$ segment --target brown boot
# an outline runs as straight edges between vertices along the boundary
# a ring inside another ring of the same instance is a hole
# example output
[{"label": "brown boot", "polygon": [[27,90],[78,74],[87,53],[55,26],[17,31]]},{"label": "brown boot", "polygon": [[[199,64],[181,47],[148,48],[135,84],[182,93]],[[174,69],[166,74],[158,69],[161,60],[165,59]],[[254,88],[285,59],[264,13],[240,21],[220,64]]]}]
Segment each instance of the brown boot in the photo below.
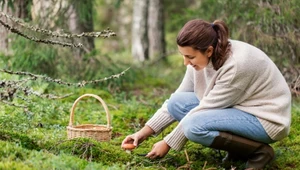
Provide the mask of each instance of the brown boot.
[{"label": "brown boot", "polygon": [[210,147],[213,148],[227,151],[231,154],[236,155],[242,155],[243,157],[247,157],[247,159],[246,168],[263,169],[267,163],[268,164],[274,157],[274,152],[271,146],[268,145],[263,143],[258,142],[248,139],[235,135],[230,134],[225,132],[220,132],[219,136],[216,137]]},{"label": "brown boot", "polygon": [[[262,168],[265,166],[260,166],[264,163],[266,164],[272,160],[273,160],[274,156],[274,151],[272,147],[266,144],[263,144],[254,152],[249,156],[246,166],[246,168]],[[259,163],[261,164],[258,164]]]},{"label": "brown boot", "polygon": [[227,153],[223,159],[222,158],[222,163],[225,164],[229,164],[233,162],[242,161],[247,161],[247,158],[245,157],[242,156],[244,155],[237,155],[230,152],[227,152]]},{"label": "brown boot", "polygon": [[246,162],[247,160],[248,159],[244,157],[239,155],[236,155],[230,152],[227,152],[226,156],[222,159],[222,167],[227,169],[231,169],[231,167],[235,164],[233,163],[240,162]]}]

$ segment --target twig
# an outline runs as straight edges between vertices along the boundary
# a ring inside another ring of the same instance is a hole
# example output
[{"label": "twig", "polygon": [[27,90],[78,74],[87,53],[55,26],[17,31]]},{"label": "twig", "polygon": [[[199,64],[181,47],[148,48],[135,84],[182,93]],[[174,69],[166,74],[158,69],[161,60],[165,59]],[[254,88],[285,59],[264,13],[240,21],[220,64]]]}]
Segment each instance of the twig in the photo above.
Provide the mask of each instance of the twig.
[{"label": "twig", "polygon": [[[34,32],[36,32],[49,36],[56,38],[58,37],[65,38],[75,38],[88,37],[92,37],[96,38],[101,37],[107,38],[112,36],[116,36],[116,34],[108,28],[108,29],[101,32],[88,32],[86,33],[84,32],[80,34],[71,34],[63,33],[53,32],[49,30],[42,29],[32,26],[29,25],[23,22],[18,19],[4,13],[0,11],[0,17],[4,16],[20,26],[21,26],[30,30]],[[79,43],[78,44],[65,42],[57,41],[49,39],[39,39],[39,38],[27,35],[19,29],[8,24],[0,19],[0,24],[4,26],[6,28],[11,32],[19,35],[25,38],[35,42],[49,44],[56,45],[60,45],[64,47],[79,48],[83,48],[83,44]]]},{"label": "twig", "polygon": [[116,33],[109,29],[108,27],[107,29],[100,32],[84,32],[80,34],[71,34],[54,32],[50,30],[42,29],[28,24],[19,19],[9,15],[2,12],[0,12],[0,17],[3,16],[9,19],[15,23],[21,26],[34,32],[42,33],[42,34],[54,37],[71,38],[90,37],[98,38],[99,37],[108,38],[112,36],[116,36]]},{"label": "twig", "polygon": [[229,170],[236,170],[236,167],[231,166],[231,169]]},{"label": "twig", "polygon": [[182,169],[186,169],[191,170],[191,166],[192,162],[190,161],[186,148],[184,151],[186,157],[187,163],[186,164],[181,166],[177,168],[177,170]]},{"label": "twig", "polygon": [[210,168],[205,169],[207,168],[205,168],[207,164],[207,162],[206,160],[202,169],[203,170],[216,170],[217,168],[212,167]]},{"label": "twig", "polygon": [[70,96],[74,94],[72,93],[68,93],[70,94],[66,94],[62,96],[56,96],[52,94],[42,94],[38,97],[44,98],[53,99],[62,99]]},{"label": "twig", "polygon": [[22,97],[24,96],[16,95],[16,98],[19,98],[27,103],[32,103],[32,101],[27,98]]},{"label": "twig", "polygon": [[20,105],[9,102],[2,100],[0,100],[0,102],[1,102],[8,105],[21,108],[28,108],[28,106]]},{"label": "twig", "polygon": [[190,162],[188,154],[186,148],[184,151],[187,161],[188,162]]},{"label": "twig", "polygon": [[204,165],[202,169],[203,170],[205,169],[207,162],[206,160],[204,163]]},{"label": "twig", "polygon": [[18,83],[23,84],[29,81],[29,80],[33,80],[37,78],[31,77],[30,78],[19,80],[13,80],[15,81],[9,80],[5,81],[4,79],[4,81],[0,81],[0,88],[7,87],[11,87],[15,85],[16,84],[20,84]]},{"label": "twig", "polygon": [[82,48],[83,45],[81,43],[75,44],[62,42],[51,40],[43,39],[39,39],[35,37],[30,36],[23,33],[19,30],[16,28],[12,27],[9,25],[5,23],[1,20],[0,19],[0,24],[1,24],[5,27],[10,31],[13,33],[15,33],[23,37],[32,41],[48,44],[56,45],[60,45],[64,47]]},{"label": "twig", "polygon": [[8,74],[17,75],[29,76],[33,78],[38,79],[39,78],[44,80],[48,82],[53,82],[62,85],[70,86],[83,87],[87,85],[88,84],[95,84],[101,82],[106,81],[110,79],[119,78],[119,77],[124,75],[130,68],[130,67],[126,69],[125,70],[118,74],[112,75],[108,77],[106,77],[102,79],[88,81],[84,80],[80,82],[76,83],[65,82],[59,79],[55,79],[45,76],[40,75],[36,75],[32,73],[24,72],[17,71],[17,72],[12,71],[3,69],[0,69],[0,72],[3,72]]},{"label": "twig", "polygon": [[90,162],[92,162],[93,156],[93,152],[92,151],[93,147],[91,147],[90,150],[90,156],[88,160]]}]

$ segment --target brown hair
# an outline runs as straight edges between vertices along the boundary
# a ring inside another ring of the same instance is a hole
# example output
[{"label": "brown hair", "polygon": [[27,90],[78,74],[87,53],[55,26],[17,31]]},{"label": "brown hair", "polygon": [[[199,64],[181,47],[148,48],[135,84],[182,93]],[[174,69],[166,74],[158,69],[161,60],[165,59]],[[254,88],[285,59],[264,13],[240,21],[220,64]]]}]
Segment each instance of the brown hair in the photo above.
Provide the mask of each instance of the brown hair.
[{"label": "brown hair", "polygon": [[223,65],[228,57],[230,50],[231,45],[229,41],[229,33],[228,28],[224,22],[220,20],[216,20],[212,23],[207,22],[199,19],[195,19],[187,22],[178,34],[177,39],[177,44],[182,47],[189,46],[203,53],[207,50],[210,45],[214,48],[212,56],[210,57],[213,65],[214,69],[217,70]]}]

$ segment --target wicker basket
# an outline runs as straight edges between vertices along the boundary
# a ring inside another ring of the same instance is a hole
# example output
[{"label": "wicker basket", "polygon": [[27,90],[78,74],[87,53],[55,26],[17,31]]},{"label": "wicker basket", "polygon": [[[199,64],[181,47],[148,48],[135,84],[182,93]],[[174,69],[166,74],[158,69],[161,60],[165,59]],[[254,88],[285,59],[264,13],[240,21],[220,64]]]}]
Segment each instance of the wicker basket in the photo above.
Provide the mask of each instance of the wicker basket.
[{"label": "wicker basket", "polygon": [[[109,141],[111,138],[112,127],[111,126],[111,120],[109,112],[107,106],[103,100],[98,96],[93,94],[85,94],[76,99],[71,109],[69,125],[67,127],[67,133],[68,139],[71,139],[81,137],[92,138],[98,141]],[[74,111],[77,104],[83,97],[93,97],[95,98],[101,103],[105,110],[106,114],[107,121],[107,125],[84,124],[78,125],[73,125],[74,115]]]}]

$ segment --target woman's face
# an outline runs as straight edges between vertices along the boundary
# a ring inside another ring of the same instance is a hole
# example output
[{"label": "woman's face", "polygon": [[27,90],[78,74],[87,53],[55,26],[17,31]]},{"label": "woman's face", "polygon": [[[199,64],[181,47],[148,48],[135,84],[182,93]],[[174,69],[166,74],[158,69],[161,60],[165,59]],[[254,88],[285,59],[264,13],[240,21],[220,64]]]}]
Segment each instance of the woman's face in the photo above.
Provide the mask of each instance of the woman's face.
[{"label": "woman's face", "polygon": [[185,66],[190,65],[196,70],[201,70],[207,66],[209,62],[209,58],[211,57],[213,51],[213,47],[211,46],[207,49],[205,53],[200,52],[199,50],[195,50],[195,49],[189,46],[181,47],[183,46],[178,46],[178,49],[180,53],[183,57]]}]

